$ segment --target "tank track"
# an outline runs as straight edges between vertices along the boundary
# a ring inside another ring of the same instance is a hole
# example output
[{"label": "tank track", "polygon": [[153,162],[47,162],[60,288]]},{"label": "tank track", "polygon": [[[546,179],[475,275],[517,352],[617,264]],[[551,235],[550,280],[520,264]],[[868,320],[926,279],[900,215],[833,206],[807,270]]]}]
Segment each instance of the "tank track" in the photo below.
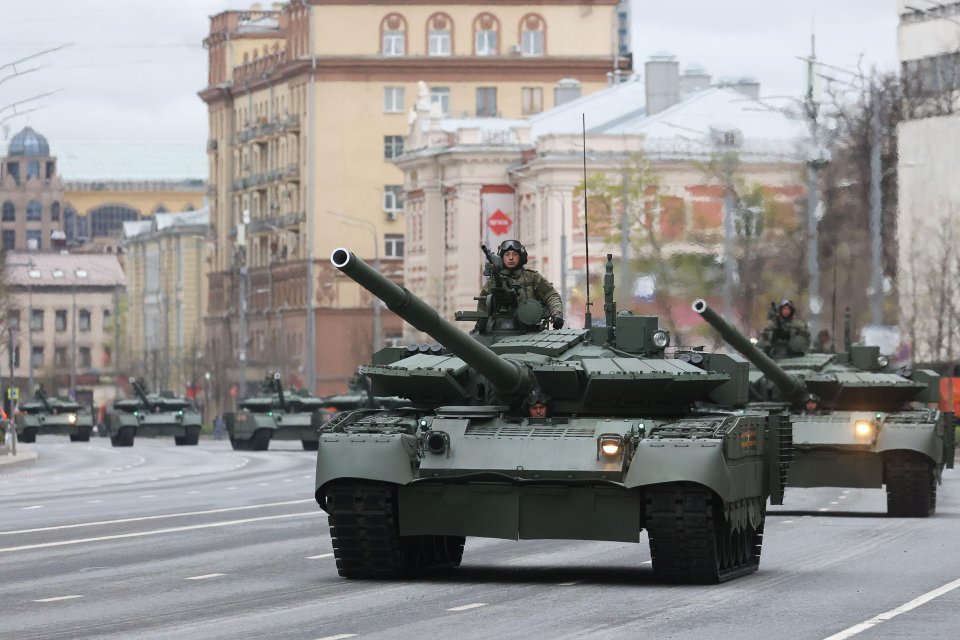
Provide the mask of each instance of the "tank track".
[{"label": "tank track", "polygon": [[460,566],[465,539],[461,536],[433,535],[399,536],[397,507],[397,488],[392,484],[369,482],[336,482],[326,489],[326,507],[329,517],[331,539],[339,575],[348,578],[393,578],[414,575],[433,570]]},{"label": "tank track", "polygon": [[[737,518],[725,517],[723,504],[718,496],[705,487],[691,484],[675,483],[648,489],[646,499],[646,526],[649,535],[652,564],[655,577],[660,581],[671,583],[696,584],[715,584],[754,572],[758,569],[763,535],[763,524],[756,530],[748,523],[737,530],[734,523]],[[760,502],[758,497],[727,506],[734,511],[747,508],[751,501]]]},{"label": "tank track", "polygon": [[888,515],[894,517],[930,517],[936,510],[937,481],[933,463],[923,455],[910,452],[897,451],[886,454],[884,460],[884,479],[886,491]]}]

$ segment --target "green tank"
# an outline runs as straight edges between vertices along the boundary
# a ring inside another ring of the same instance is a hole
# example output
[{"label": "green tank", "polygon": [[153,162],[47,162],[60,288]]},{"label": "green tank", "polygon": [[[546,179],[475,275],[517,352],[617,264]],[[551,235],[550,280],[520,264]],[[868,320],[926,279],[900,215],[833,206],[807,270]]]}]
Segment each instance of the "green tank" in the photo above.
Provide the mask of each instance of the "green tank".
[{"label": "green tank", "polygon": [[15,425],[18,441],[26,443],[33,443],[38,435],[69,435],[71,442],[88,442],[94,425],[91,412],[75,401],[55,397],[49,398],[42,386],[38,386],[32,399],[18,406],[21,413],[15,414]]},{"label": "green tank", "polygon": [[258,395],[239,400],[239,412],[225,414],[226,428],[233,448],[241,450],[268,450],[271,440],[299,440],[305,450],[317,451],[318,431],[326,416],[321,410],[323,404],[320,398],[310,395],[305,391],[292,392],[283,390],[280,372],[265,377]]},{"label": "green tank", "polygon": [[[727,343],[757,367],[751,373],[751,406],[790,414],[794,455],[790,469],[789,486],[802,487],[886,488],[887,514],[902,517],[925,517],[934,514],[942,469],[953,461],[953,440],[946,415],[926,405],[939,401],[939,376],[931,370],[914,370],[909,378],[887,370],[888,362],[875,346],[849,345],[845,353],[809,353],[795,349],[792,356],[771,358],[714,312],[703,300],[694,301],[693,309],[722,336]],[[807,398],[814,401],[808,408],[804,406]]]},{"label": "green tank", "polygon": [[132,376],[129,381],[135,393],[134,397],[114,401],[111,409],[106,416],[104,426],[113,446],[133,446],[136,437],[158,437],[173,436],[176,445],[198,445],[202,423],[202,417],[189,399],[176,396],[168,392],[150,394],[144,384]]},{"label": "green tank", "polygon": [[657,318],[618,313],[613,299],[613,264],[609,255],[605,280],[605,327],[547,331],[544,310],[536,301],[517,303],[518,297],[501,279],[487,301],[486,312],[457,312],[457,319],[477,323],[468,336],[429,306],[343,248],[333,251],[331,264],[383,301],[390,310],[441,344],[423,351],[394,347],[379,350],[361,371],[371,382],[374,394],[404,397],[412,404],[403,408],[341,412],[323,427],[318,451],[315,499],[328,516],[338,574],[350,578],[393,578],[460,564],[466,536],[512,539],[561,539],[641,542],[643,529],[648,533],[653,572],[662,582],[715,583],[757,570],[767,501],[781,502],[788,452],[781,439],[789,436],[789,425],[781,417],[739,408],[747,401],[748,363],[737,356],[691,351],[665,355],[670,335],[659,328]]}]

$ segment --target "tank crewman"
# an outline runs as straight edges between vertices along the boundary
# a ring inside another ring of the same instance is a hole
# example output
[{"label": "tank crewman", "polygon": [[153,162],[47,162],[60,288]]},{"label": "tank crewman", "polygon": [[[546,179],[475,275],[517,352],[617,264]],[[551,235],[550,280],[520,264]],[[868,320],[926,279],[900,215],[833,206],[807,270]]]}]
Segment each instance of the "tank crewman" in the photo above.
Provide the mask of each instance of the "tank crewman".
[{"label": "tank crewman", "polygon": [[[550,315],[551,326],[555,329],[561,329],[564,323],[562,302],[559,294],[550,282],[536,271],[524,268],[528,258],[526,248],[516,239],[502,241],[497,252],[505,265],[501,273],[509,285],[518,289],[519,303],[532,299],[544,306]],[[480,295],[485,298],[494,288],[494,281],[491,276],[485,283]],[[478,305],[478,311],[486,311],[485,301],[481,300]]]},{"label": "tank crewman", "polygon": [[812,393],[805,396],[804,403],[803,414],[808,415],[815,415],[819,412],[820,404],[818,396]]},{"label": "tank crewman", "polygon": [[530,417],[541,418],[547,417],[548,413],[548,399],[545,395],[538,391],[534,391],[530,395],[527,400],[528,413]]},{"label": "tank crewman", "polygon": [[777,357],[802,355],[809,351],[811,338],[809,329],[806,322],[796,317],[796,307],[790,299],[783,299],[779,304],[771,303],[771,308],[768,316],[770,323],[762,332],[757,345],[769,355]]}]

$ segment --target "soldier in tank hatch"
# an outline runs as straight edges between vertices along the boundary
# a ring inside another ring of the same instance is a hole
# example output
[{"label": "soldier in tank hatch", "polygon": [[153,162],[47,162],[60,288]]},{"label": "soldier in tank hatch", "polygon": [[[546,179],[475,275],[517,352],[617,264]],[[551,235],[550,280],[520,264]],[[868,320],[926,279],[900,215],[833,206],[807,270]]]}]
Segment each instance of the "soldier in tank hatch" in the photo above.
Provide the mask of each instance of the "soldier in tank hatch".
[{"label": "soldier in tank hatch", "polygon": [[779,304],[771,303],[771,308],[768,314],[769,324],[762,332],[757,346],[769,355],[774,357],[797,356],[803,355],[809,351],[811,338],[807,323],[796,316],[796,307],[790,299],[783,299]]},{"label": "soldier in tank hatch", "polygon": [[[520,301],[535,300],[545,307],[549,314],[552,327],[558,329],[562,328],[564,323],[562,302],[559,294],[550,282],[536,271],[524,268],[528,258],[526,248],[516,239],[504,240],[499,246],[497,253],[503,261],[504,267],[501,274],[510,286],[517,289]],[[495,280],[491,277],[485,282],[480,295],[485,298],[493,289]],[[486,311],[485,301],[481,300],[478,305],[478,311]]]}]

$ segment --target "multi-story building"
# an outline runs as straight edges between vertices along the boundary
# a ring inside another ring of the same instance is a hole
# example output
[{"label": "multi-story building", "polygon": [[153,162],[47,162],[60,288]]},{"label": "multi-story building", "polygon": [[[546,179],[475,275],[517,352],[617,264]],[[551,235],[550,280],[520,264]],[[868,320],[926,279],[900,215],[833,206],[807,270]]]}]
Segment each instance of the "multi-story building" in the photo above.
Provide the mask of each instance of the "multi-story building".
[{"label": "multi-story building", "polygon": [[533,115],[562,101],[573,91],[591,93],[607,86],[613,77],[630,73],[627,1],[585,0],[470,2],[360,2],[349,0],[294,0],[275,10],[227,11],[213,17],[205,44],[209,51],[209,85],[199,93],[209,107],[210,209],[214,239],[207,324],[210,352],[228,351],[239,360],[234,379],[254,380],[276,361],[285,364],[284,374],[322,394],[341,389],[357,365],[368,357],[374,345],[401,335],[399,319],[383,313],[382,335],[374,335],[373,300],[356,286],[341,283],[325,259],[336,246],[348,246],[369,260],[379,257],[386,272],[401,277],[405,230],[402,173],[391,163],[403,150],[409,115],[422,81],[428,85],[428,98],[441,113],[495,118]]},{"label": "multi-story building", "polygon": [[6,315],[0,349],[4,356],[0,371],[20,389],[21,398],[26,397],[37,383],[42,383],[48,391],[74,396],[85,405],[99,407],[115,398],[118,368],[124,366],[117,359],[120,336],[120,321],[125,278],[116,255],[100,254],[78,255],[58,252],[8,251],[6,257],[4,308]]},{"label": "multi-story building", "polygon": [[[95,245],[108,238],[119,238],[123,222],[147,218],[156,213],[189,210],[202,207],[206,193],[206,166],[202,144],[171,142],[134,143],[101,141],[67,141],[55,143],[53,153],[46,137],[27,126],[10,140],[0,164],[0,206],[2,210],[2,248],[44,250],[66,245],[75,246],[93,241]],[[108,243],[101,248],[105,251],[116,246]]]},{"label": "multi-story building", "polygon": [[960,2],[920,3],[898,0],[898,53],[901,64],[904,121],[898,126],[898,209],[897,220],[898,252],[897,277],[901,313],[899,325],[903,342],[911,347],[914,361],[955,362],[960,356],[960,339],[957,335],[960,319],[955,301],[960,295],[960,267],[956,259],[956,248],[960,238],[960,182],[956,178],[960,165],[960,147],[952,143],[960,138]]},{"label": "multi-story building", "polygon": [[145,377],[151,388],[172,390],[177,393],[194,395],[206,383],[205,373],[211,373],[209,380],[214,383],[222,379],[215,359],[204,355],[203,318],[207,296],[206,259],[209,249],[209,217],[207,208],[189,212],[158,214],[147,220],[125,222],[123,242],[127,280],[127,294],[125,298],[125,359],[130,366],[131,373]]},{"label": "multi-story building", "polygon": [[[644,241],[645,228],[630,222],[631,251],[651,251],[657,243],[665,258],[680,254],[713,256],[734,263],[738,249],[724,242],[745,219],[742,205],[731,211],[732,191],[761,186],[773,208],[795,218],[796,202],[806,194],[802,184],[802,144],[807,132],[802,123],[757,101],[760,85],[748,79],[713,87],[703,71],[680,75],[675,58],[659,57],[646,64],[646,83],[628,81],[560,106],[528,119],[453,119],[440,117],[426,99],[416,108],[405,154],[396,163],[405,171],[406,213],[405,286],[450,319],[456,309],[472,309],[483,281],[481,243],[493,248],[505,238],[519,238],[528,250],[530,266],[554,282],[575,322],[583,317],[586,255],[585,248],[583,186],[585,160],[591,176],[605,174],[618,186],[633,158],[643,155],[657,184],[644,188],[643,202],[631,203],[631,210],[649,210],[645,223],[653,240]],[[664,285],[655,270],[619,278],[618,287],[634,311],[669,316],[672,330],[702,324],[690,310],[690,298],[668,292],[654,305],[652,297]],[[616,209],[607,218],[590,216],[590,268],[594,276],[603,273],[606,252],[617,256],[618,277],[623,275],[622,245],[611,238],[619,234],[622,210]],[[718,158],[731,158],[728,175],[707,169]],[[422,341],[424,337],[408,330],[407,340]],[[716,292],[701,290],[693,295],[713,298]],[[594,290],[594,303],[602,298],[602,291]]]}]

